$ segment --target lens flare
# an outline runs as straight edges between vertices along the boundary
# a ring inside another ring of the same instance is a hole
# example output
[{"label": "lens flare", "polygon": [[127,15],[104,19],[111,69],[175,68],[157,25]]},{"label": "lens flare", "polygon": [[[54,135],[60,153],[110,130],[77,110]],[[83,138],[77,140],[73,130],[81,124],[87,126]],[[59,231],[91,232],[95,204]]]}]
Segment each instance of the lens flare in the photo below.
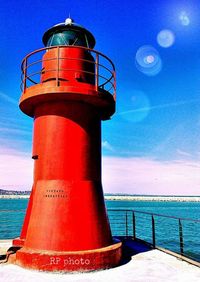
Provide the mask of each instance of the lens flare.
[{"label": "lens flare", "polygon": [[162,62],[159,54],[157,50],[153,47],[148,45],[144,45],[137,50],[135,58],[135,63],[138,70],[145,74],[149,76],[154,76],[158,74],[161,70],[162,66]]},{"label": "lens flare", "polygon": [[169,30],[165,29],[166,30],[162,30],[158,33],[157,38],[157,40],[158,44],[162,47],[167,48],[173,45],[175,40],[175,37],[173,32]]},{"label": "lens flare", "polygon": [[128,102],[127,100],[125,104],[121,103],[120,107],[119,108],[118,116],[119,116],[125,120],[129,121],[134,123],[141,122],[147,117],[150,111],[150,102],[148,97],[144,92],[140,90],[135,89],[130,92],[128,96]]},{"label": "lens flare", "polygon": [[155,58],[153,55],[149,55],[145,57],[144,60],[145,63],[150,64],[154,62]]},{"label": "lens flare", "polygon": [[185,11],[182,11],[179,16],[179,19],[182,25],[187,26],[190,24],[190,19],[188,15]]}]

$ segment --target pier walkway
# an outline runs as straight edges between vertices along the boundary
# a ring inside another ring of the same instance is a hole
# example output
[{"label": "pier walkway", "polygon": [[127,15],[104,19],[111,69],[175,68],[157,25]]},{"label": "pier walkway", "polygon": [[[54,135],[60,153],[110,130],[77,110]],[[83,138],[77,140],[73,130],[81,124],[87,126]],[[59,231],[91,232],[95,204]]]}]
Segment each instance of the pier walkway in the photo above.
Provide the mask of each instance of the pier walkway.
[{"label": "pier walkway", "polygon": [[[0,281],[7,282],[49,282],[72,282],[91,282],[95,281],[102,282],[108,281],[113,282],[184,282],[196,282],[200,281],[200,268],[179,259],[171,255],[165,253],[157,249],[152,249],[140,243],[128,239],[124,241],[124,260],[123,264],[115,268],[106,270],[87,273],[67,273],[63,274],[59,273],[52,273],[33,271],[24,269],[16,265],[5,263],[0,263]],[[0,240],[0,254],[4,254],[7,249],[11,246],[11,240]]]}]

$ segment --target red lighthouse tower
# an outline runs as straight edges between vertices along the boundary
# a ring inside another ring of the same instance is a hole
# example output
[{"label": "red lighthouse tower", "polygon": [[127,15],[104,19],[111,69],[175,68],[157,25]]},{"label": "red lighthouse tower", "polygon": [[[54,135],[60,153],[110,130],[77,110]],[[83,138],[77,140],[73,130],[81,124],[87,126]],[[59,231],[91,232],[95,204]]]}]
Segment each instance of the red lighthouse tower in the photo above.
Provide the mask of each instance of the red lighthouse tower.
[{"label": "red lighthouse tower", "polygon": [[85,271],[112,267],[118,265],[121,258],[121,243],[115,241],[112,237],[105,207],[101,179],[101,120],[108,120],[115,111],[115,72],[113,63],[105,55],[93,50],[95,40],[92,34],[84,28],[76,24],[69,18],[63,23],[55,26],[46,31],[43,37],[44,48],[31,52],[24,60],[22,66],[23,75],[22,94],[20,101],[20,109],[29,116],[34,118],[33,148],[34,170],[33,188],[22,231],[20,241],[24,245],[16,254],[16,262],[21,266],[34,269],[52,271],[66,271],[81,270]]}]

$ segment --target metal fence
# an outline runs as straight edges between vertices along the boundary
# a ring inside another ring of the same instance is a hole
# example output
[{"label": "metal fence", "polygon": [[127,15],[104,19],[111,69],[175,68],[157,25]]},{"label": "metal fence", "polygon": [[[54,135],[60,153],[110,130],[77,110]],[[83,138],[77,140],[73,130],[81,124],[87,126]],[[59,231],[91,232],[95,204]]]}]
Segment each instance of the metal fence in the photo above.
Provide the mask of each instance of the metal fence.
[{"label": "metal fence", "polygon": [[153,213],[144,212],[135,210],[108,209],[108,213],[113,236],[120,236],[131,237],[135,240],[138,239],[145,242],[149,243],[154,248],[158,247],[162,247],[169,250],[181,255],[200,262],[200,220],[191,219],[187,218],[181,218]]},{"label": "metal fence", "polygon": [[[22,72],[21,77],[21,88],[22,92],[25,92],[27,88],[40,83],[43,79],[44,76],[49,77],[53,76],[54,80],[54,85],[59,86],[65,76],[74,74],[75,75],[80,72],[81,72],[83,76],[89,77],[93,77],[94,82],[91,84],[94,84],[96,91],[103,90],[107,91],[115,97],[116,95],[116,85],[115,68],[113,63],[108,57],[101,53],[97,51],[85,47],[77,46],[53,46],[39,49],[32,52],[25,57],[22,62],[21,68]],[[88,56],[79,57],[67,52],[74,49],[81,50]],[[44,65],[49,67],[44,71]],[[51,53],[51,56],[46,56]]]},{"label": "metal fence", "polygon": [[[113,236],[131,237],[134,240],[140,240],[150,244],[153,248],[159,247],[164,248],[191,259],[200,262],[200,220],[185,218],[181,218],[170,216],[134,210],[116,209],[108,209],[108,215]],[[25,209],[16,209],[12,210],[8,209],[4,210],[0,209],[0,239],[11,239],[19,236],[25,213]]]}]

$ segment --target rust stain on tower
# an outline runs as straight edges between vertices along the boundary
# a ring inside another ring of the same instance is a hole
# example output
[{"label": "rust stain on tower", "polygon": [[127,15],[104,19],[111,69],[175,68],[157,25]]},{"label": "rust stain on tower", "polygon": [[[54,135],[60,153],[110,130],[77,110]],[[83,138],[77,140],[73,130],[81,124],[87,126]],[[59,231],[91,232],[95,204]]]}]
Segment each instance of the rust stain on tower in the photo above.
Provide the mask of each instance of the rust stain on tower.
[{"label": "rust stain on tower", "polygon": [[119,264],[121,257],[121,242],[115,240],[112,236],[105,206],[101,180],[101,120],[108,120],[115,113],[115,70],[112,61],[104,55],[94,50],[95,40],[91,33],[68,18],[64,23],[55,26],[46,31],[43,37],[44,48],[35,51],[26,56],[22,64],[23,79],[22,84],[22,95],[20,101],[20,109],[27,115],[34,118],[33,143],[34,177],[32,191],[20,237],[14,240],[12,244],[22,246],[16,254],[16,263],[27,268],[49,271],[86,271],[113,267]]}]

